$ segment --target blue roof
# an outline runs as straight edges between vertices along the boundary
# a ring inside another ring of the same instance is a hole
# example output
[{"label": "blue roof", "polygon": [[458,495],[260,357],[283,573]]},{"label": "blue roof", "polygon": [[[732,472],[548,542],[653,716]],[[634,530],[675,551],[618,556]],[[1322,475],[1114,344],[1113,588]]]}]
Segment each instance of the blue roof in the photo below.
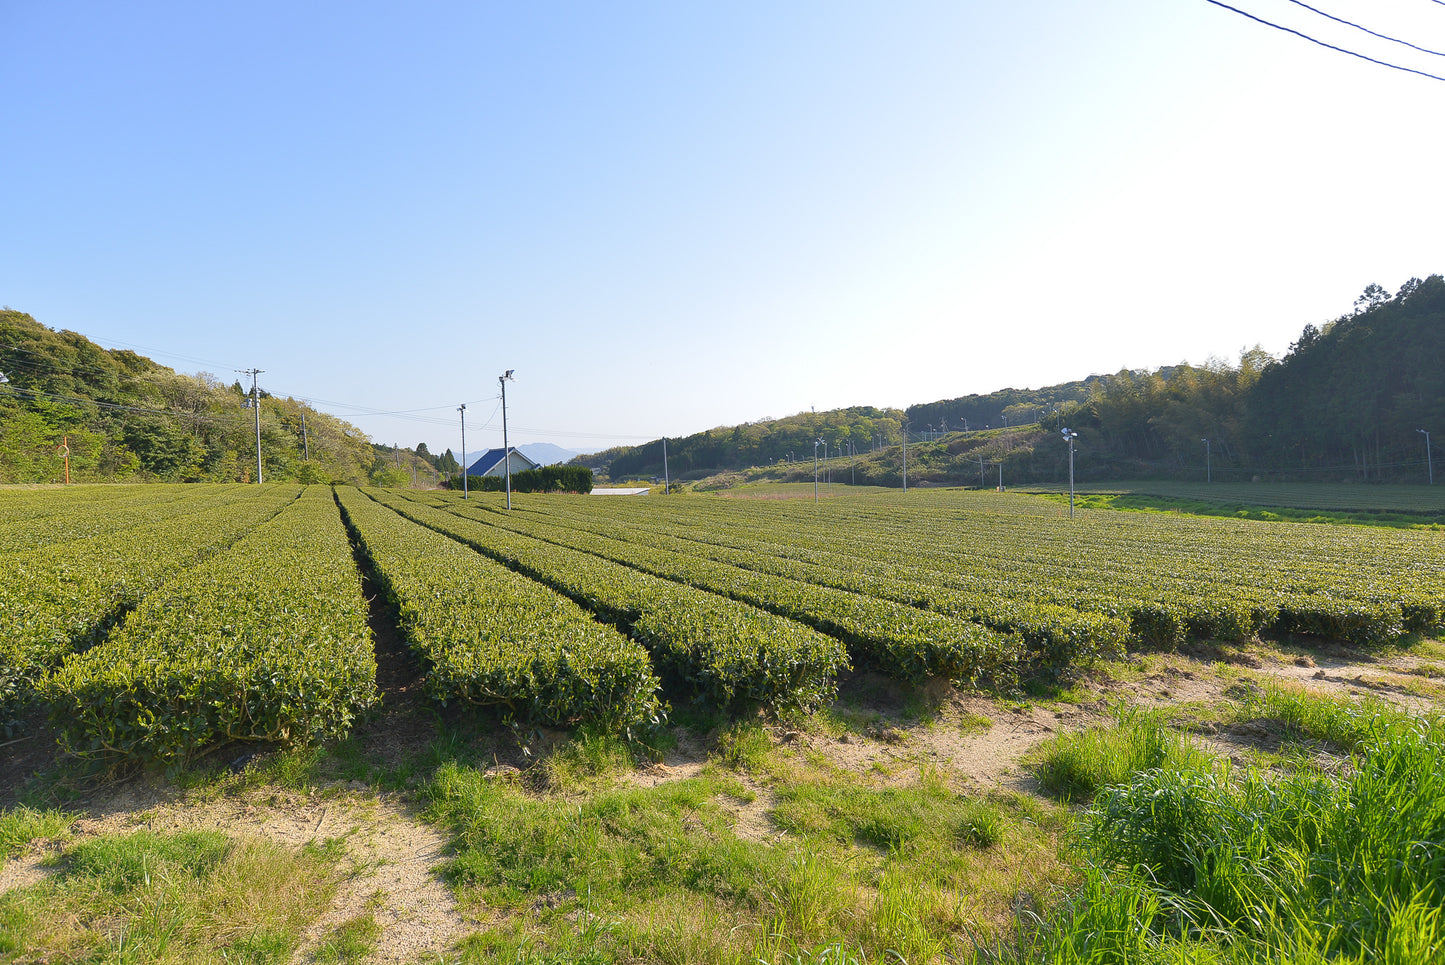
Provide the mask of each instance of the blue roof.
[{"label": "blue roof", "polygon": [[[492,470],[498,467],[503,461],[505,451],[501,446],[489,450],[476,459],[467,470],[467,474],[473,476],[485,475]],[[522,458],[534,468],[538,465],[528,457],[516,446],[510,447],[514,454]]]}]

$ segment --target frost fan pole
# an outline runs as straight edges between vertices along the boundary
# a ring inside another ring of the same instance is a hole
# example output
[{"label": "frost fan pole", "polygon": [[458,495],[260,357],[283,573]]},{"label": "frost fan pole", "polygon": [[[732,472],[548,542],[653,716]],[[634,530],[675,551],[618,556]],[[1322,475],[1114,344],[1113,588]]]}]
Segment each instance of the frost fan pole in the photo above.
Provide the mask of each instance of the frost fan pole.
[{"label": "frost fan pole", "polygon": [[265,370],[253,369],[247,370],[236,370],[244,374],[252,376],[253,386],[249,403],[253,409],[256,441],[257,484],[263,483],[262,464],[261,435],[259,421],[259,391],[257,383],[257,376]]},{"label": "frost fan pole", "polygon": [[507,506],[509,512],[512,508],[512,492],[510,482],[510,450],[508,442],[505,385],[506,381],[511,380],[516,381],[513,377],[514,370],[508,369],[500,378],[504,436],[504,456],[506,471],[506,484]]},{"label": "frost fan pole", "polygon": [[464,499],[468,499],[468,483],[467,479],[468,469],[466,462],[465,435],[465,414],[466,406],[464,402],[458,408],[461,418],[462,458],[462,471],[464,487]]}]

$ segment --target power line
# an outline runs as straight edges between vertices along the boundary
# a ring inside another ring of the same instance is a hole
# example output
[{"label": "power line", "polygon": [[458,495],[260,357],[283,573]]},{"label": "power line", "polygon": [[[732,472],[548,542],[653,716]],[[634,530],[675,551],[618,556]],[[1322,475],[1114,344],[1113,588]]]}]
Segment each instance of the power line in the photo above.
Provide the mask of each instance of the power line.
[{"label": "power line", "polygon": [[11,387],[5,394],[26,398],[49,401],[81,408],[92,406],[104,409],[142,414],[159,415],[200,422],[219,424],[226,423],[247,424],[252,421],[249,417],[194,413],[174,409],[168,410],[105,402],[95,400],[63,396]]},{"label": "power line", "polygon": [[[1437,56],[1445,56],[1445,53],[1428,49],[1372,30],[1361,25],[1325,12],[1298,0],[1288,0],[1301,7],[1335,22],[1354,28],[1377,38],[1405,46],[1420,52]],[[1445,0],[1437,0],[1444,4]]]},{"label": "power line", "polygon": [[1445,82],[1445,78],[1422,71],[1376,59],[1348,49],[1330,44],[1301,32],[1264,19],[1217,0],[1204,0],[1206,2],[1233,12],[1264,25],[1292,34],[1323,47],[1355,57],[1378,65],[1439,81]]}]

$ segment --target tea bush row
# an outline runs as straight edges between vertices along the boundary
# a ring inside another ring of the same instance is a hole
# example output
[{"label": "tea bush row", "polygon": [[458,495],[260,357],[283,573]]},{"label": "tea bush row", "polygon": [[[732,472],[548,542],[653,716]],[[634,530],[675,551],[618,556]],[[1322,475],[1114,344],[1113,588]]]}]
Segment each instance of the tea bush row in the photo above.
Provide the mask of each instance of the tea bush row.
[{"label": "tea bush row", "polygon": [[343,513],[383,590],[397,609],[402,636],[428,665],[427,690],[441,701],[458,700],[503,708],[523,719],[550,724],[589,722],[618,731],[657,716],[657,683],[646,650],[609,626],[597,623],[572,602],[461,544],[409,520],[345,486],[336,491]]},{"label": "tea bush row", "polygon": [[842,644],[803,625],[711,593],[703,592],[586,554],[473,521],[386,493],[374,492],[375,498],[415,521],[469,545],[486,555],[572,599],[602,619],[615,623],[647,648],[660,675],[669,684],[722,706],[738,703],[767,705],[776,709],[811,707],[832,697],[837,672],[848,665]]},{"label": "tea bush row", "polygon": [[62,742],[74,753],[95,758],[184,762],[207,744],[227,740],[308,741],[347,734],[358,711],[374,701],[376,664],[359,577],[337,507],[328,487],[312,486],[276,516],[142,600],[104,642],[70,658],[38,688],[62,729]]},{"label": "tea bush row", "polygon": [[38,550],[0,555],[0,611],[5,617],[0,629],[0,727],[9,729],[39,680],[68,653],[100,642],[116,623],[146,595],[189,566],[232,543],[243,534],[273,516],[298,496],[299,488],[288,486],[212,494],[213,501],[185,515],[79,540],[56,543]]}]

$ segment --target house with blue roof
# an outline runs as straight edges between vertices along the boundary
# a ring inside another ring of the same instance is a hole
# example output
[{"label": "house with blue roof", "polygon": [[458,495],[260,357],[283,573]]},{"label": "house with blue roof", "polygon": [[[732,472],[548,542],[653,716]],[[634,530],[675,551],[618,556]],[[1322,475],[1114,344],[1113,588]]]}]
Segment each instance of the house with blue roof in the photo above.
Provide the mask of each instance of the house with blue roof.
[{"label": "house with blue roof", "polygon": [[513,474],[526,470],[539,468],[539,464],[525,455],[516,447],[510,447],[510,458],[505,458],[507,451],[500,447],[491,449],[484,453],[469,466],[467,472],[468,476],[502,476],[506,474],[509,461],[510,471]]}]

